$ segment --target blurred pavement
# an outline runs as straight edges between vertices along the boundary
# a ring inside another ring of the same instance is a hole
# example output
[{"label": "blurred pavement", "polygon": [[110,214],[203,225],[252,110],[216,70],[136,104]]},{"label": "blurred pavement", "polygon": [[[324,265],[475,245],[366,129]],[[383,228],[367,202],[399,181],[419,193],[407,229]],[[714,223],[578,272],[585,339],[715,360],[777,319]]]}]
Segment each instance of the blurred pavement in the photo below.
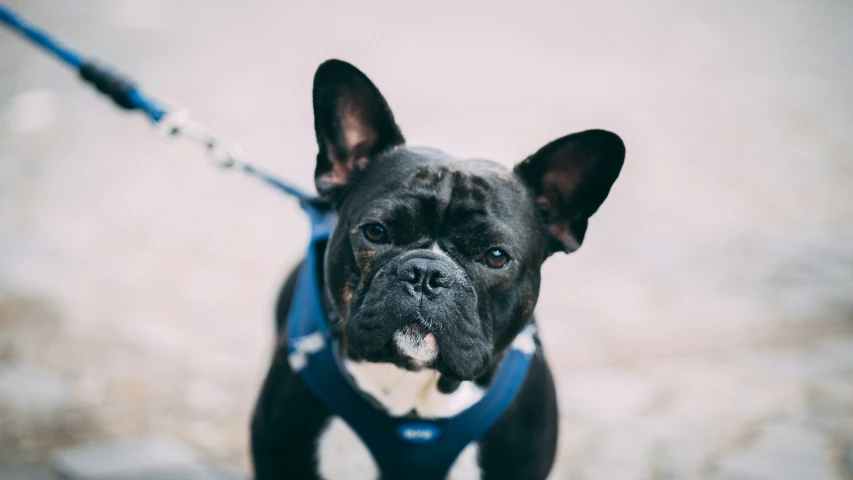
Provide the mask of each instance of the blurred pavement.
[{"label": "blurred pavement", "polygon": [[[563,415],[559,460],[553,479],[853,479],[853,11],[853,3],[844,1],[566,2],[271,2],[131,0],[76,1],[16,0],[6,3],[81,51],[121,67],[157,97],[178,100],[198,118],[241,142],[249,158],[310,188],[315,149],[310,98],[312,72],[325,58],[346,58],[367,73],[384,92],[409,142],[512,165],[556,137],[590,127],[619,132],[627,144],[626,166],[577,254],[548,260],[538,314],[560,390]],[[193,144],[160,142],[140,116],[120,113],[52,59],[0,28],[0,467],[51,463],[56,450],[86,442],[120,440],[153,434],[177,437],[213,460],[248,472],[248,418],[271,352],[273,301],[284,275],[298,260],[307,241],[307,225],[295,203],[239,174],[216,171]]]}]

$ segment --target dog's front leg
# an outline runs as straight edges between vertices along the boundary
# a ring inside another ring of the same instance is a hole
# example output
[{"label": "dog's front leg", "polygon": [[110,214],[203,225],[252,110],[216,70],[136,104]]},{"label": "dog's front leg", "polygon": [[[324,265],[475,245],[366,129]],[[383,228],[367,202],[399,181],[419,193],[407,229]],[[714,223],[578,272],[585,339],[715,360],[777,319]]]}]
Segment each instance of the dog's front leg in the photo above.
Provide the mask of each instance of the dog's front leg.
[{"label": "dog's front leg", "polygon": [[251,445],[256,480],[279,480],[283,479],[304,480],[312,480],[319,479],[316,473],[316,440],[330,417],[330,413],[323,403],[309,390],[300,377],[291,370],[283,348],[277,353],[265,381],[253,415],[251,426]]}]

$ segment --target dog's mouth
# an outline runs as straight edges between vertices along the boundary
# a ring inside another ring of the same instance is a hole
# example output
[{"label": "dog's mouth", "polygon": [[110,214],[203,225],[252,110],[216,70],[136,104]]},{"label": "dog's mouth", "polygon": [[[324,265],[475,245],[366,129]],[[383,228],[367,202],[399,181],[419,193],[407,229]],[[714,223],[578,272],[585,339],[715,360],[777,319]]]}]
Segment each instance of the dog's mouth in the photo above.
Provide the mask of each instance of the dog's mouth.
[{"label": "dog's mouth", "polygon": [[426,366],[434,362],[439,354],[439,350],[437,340],[434,334],[417,323],[413,323],[395,332],[393,336],[393,342],[399,354],[408,359],[417,366]]},{"label": "dog's mouth", "polygon": [[375,363],[390,363],[410,371],[419,371],[425,369],[433,369],[445,376],[459,380],[474,380],[488,364],[490,359],[488,346],[474,336],[466,336],[460,341],[453,341],[449,338],[438,335],[417,321],[389,333],[385,342],[371,349],[359,348],[361,343],[353,343],[351,338],[345,341],[346,356],[350,359]]},{"label": "dog's mouth", "polygon": [[345,348],[348,357],[352,359],[378,363],[390,363],[411,371],[418,371],[425,368],[436,368],[442,362],[437,337],[421,324],[415,322],[398,329],[389,335],[387,341],[379,347],[368,350],[356,349],[350,340]]}]

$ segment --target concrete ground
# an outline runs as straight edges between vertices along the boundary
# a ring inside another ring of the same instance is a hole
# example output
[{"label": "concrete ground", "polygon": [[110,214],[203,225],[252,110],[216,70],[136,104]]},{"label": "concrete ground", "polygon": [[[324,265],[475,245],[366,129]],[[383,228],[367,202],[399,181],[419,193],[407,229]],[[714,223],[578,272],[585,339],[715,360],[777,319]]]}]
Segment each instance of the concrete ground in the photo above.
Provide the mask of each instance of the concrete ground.
[{"label": "concrete ground", "polygon": [[[310,188],[315,150],[309,94],[313,70],[330,56],[347,59],[366,71],[385,93],[410,143],[437,146],[454,154],[490,158],[511,165],[555,137],[586,128],[607,128],[621,134],[629,148],[625,169],[578,253],[548,260],[538,313],[561,395],[562,433],[554,479],[853,479],[853,79],[853,4],[844,1],[546,2],[254,2],[137,0],[83,1],[14,0],[7,3],[82,51],[108,61],[137,77],[152,94],[190,106],[196,117],[239,140],[250,158]],[[247,420],[270,354],[274,293],[306,244],[307,225],[294,203],[248,179],[210,168],[195,145],[159,142],[141,117],[120,112],[79,83],[72,72],[0,28],[0,478],[60,465],[64,449],[94,442],[119,442],[155,435],[181,442],[210,462],[248,473]]]}]

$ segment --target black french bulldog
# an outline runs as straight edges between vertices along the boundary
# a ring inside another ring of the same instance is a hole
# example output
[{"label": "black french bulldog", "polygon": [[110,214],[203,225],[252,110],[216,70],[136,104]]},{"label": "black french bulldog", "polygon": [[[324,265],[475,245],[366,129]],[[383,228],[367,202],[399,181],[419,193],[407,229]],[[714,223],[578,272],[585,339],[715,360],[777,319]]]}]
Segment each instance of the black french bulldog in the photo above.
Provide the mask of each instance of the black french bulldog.
[{"label": "black french bulldog", "polygon": [[[623,164],[625,149],[619,136],[599,129],[575,133],[551,142],[510,170],[487,160],[458,160],[437,150],[409,148],[382,94],[362,72],[346,62],[331,60],[321,64],[314,78],[313,101],[318,152],[315,174],[316,190],[334,206],[339,220],[325,250],[323,276],[326,312],[330,314],[344,366],[355,385],[393,415],[413,414],[427,419],[455,415],[481,398],[505,352],[532,317],[539,293],[541,264],[554,252],[572,252],[581,246],[589,219],[604,201]],[[375,478],[379,475],[367,451],[350,429],[332,414],[288,364],[285,328],[295,282],[295,272],[284,285],[277,309],[279,344],[255,409],[251,426],[254,469],[257,480]],[[448,478],[546,479],[556,454],[558,415],[554,383],[537,337],[535,356],[522,386],[511,405],[485,435],[460,454]]]}]

